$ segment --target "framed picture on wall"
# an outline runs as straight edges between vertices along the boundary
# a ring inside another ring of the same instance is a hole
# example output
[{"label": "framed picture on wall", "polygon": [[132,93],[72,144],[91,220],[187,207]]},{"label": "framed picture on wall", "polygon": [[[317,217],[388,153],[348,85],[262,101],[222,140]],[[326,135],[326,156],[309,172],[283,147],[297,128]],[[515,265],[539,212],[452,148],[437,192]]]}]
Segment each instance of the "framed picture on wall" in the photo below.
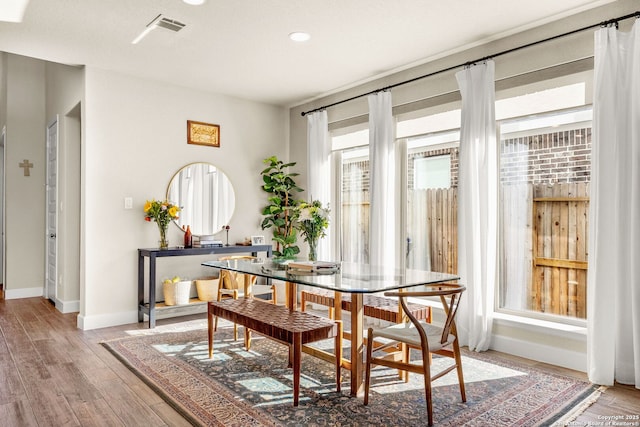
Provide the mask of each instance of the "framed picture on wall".
[{"label": "framed picture on wall", "polygon": [[204,145],[214,147],[220,147],[220,125],[212,124],[202,122],[187,120],[187,140],[188,144]]},{"label": "framed picture on wall", "polygon": [[251,236],[251,244],[254,245],[263,245],[265,244],[265,240],[264,236]]}]

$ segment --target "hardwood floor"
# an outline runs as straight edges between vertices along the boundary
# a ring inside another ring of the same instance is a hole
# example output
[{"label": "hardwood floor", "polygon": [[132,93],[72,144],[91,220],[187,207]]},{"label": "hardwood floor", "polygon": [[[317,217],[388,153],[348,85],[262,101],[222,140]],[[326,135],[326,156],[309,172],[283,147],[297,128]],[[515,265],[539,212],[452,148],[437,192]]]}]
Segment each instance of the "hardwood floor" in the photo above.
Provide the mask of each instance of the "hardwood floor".
[{"label": "hardwood floor", "polygon": [[[140,425],[163,426],[188,426],[187,422],[137,377],[100,345],[100,341],[126,336],[128,330],[147,329],[145,324],[133,324],[84,332],[76,328],[76,314],[60,314],[49,301],[41,297],[16,300],[0,300],[0,426],[136,426]],[[631,387],[618,385],[607,390],[600,399],[578,418],[573,425],[595,425],[603,421],[601,416],[628,415],[640,415],[640,391]],[[514,357],[512,358],[560,373],[585,378],[585,374]],[[158,328],[169,327],[173,324],[204,317],[202,314],[183,318],[158,320]]]}]

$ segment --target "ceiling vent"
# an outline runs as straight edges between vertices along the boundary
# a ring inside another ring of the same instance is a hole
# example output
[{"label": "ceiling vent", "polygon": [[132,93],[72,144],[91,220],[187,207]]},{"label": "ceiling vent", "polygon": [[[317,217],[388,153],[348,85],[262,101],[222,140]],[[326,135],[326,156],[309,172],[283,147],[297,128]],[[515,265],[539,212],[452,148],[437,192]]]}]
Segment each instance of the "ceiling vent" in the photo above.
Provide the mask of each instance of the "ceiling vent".
[{"label": "ceiling vent", "polygon": [[164,28],[175,32],[180,31],[186,25],[176,20],[169,19],[161,15],[157,15],[159,16],[149,25],[155,25],[158,27]]},{"label": "ceiling vent", "polygon": [[148,34],[153,30],[157,28],[163,28],[175,32],[179,31],[185,27],[185,24],[175,20],[164,17],[160,14],[149,23],[146,27],[132,42],[132,44],[136,44],[139,42]]}]

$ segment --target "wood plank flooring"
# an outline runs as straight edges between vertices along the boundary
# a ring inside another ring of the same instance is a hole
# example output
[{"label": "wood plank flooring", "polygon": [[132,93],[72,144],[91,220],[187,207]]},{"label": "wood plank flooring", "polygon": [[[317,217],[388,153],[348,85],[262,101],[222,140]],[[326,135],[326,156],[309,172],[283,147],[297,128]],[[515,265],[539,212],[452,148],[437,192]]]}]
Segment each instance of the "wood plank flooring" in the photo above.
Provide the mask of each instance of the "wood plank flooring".
[{"label": "wood plank flooring", "polygon": [[[187,422],[137,377],[100,345],[100,341],[126,336],[128,331],[146,328],[146,324],[133,324],[82,332],[76,326],[76,314],[60,314],[49,301],[42,297],[16,300],[0,300],[0,426],[188,426]],[[640,414],[640,391],[631,387],[618,385],[606,390],[602,397],[576,420],[576,425],[597,425],[604,416]],[[585,378],[585,374],[514,357],[519,361],[564,374]],[[201,314],[188,317],[159,320],[158,327],[170,327],[179,323],[205,317]]]}]

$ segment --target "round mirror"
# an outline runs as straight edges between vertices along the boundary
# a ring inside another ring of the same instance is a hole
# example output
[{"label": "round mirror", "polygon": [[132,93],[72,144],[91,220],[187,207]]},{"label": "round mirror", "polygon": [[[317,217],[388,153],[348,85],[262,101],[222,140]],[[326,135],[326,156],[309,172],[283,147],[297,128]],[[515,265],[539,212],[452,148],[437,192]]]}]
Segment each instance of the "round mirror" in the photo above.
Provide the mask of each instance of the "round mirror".
[{"label": "round mirror", "polygon": [[206,235],[220,232],[223,226],[228,224],[233,214],[235,207],[235,195],[233,187],[227,176],[219,168],[207,163],[193,163],[184,167],[174,175],[168,187],[167,198],[182,209],[179,216],[175,223],[181,228],[189,225],[193,235]]}]

